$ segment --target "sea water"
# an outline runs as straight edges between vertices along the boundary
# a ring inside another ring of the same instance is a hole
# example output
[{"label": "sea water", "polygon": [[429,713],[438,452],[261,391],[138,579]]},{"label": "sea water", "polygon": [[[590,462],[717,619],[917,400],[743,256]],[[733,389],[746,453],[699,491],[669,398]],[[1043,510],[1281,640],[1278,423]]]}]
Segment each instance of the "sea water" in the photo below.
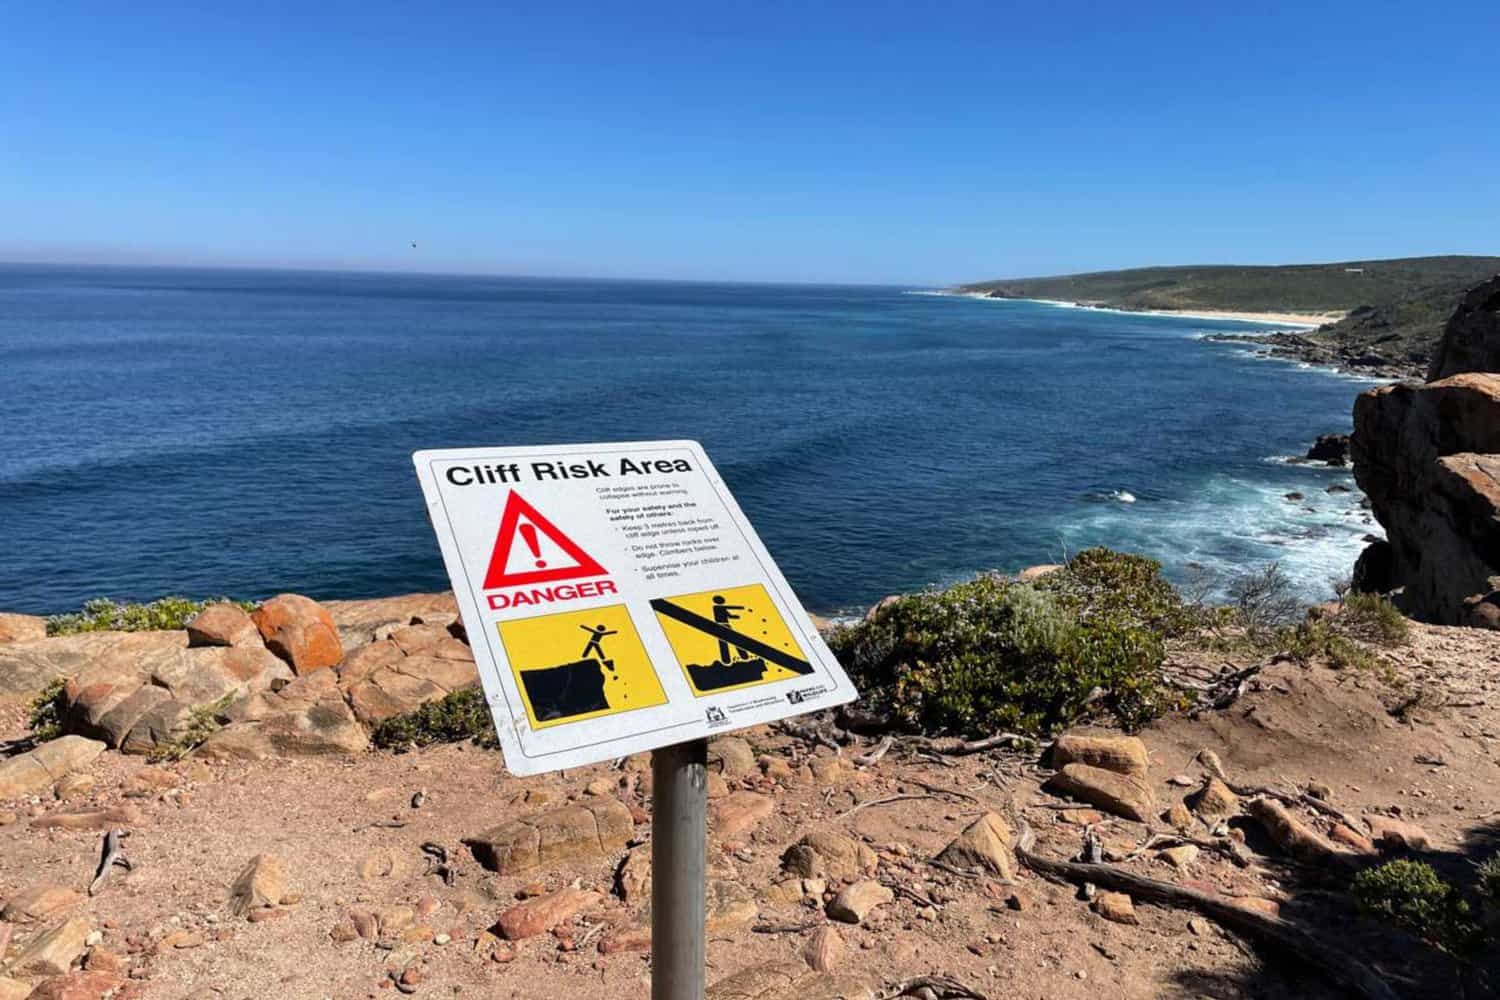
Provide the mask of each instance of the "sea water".
[{"label": "sea water", "polygon": [[1347,574],[1372,525],[1360,502],[1347,471],[1286,463],[1320,433],[1347,431],[1358,382],[1200,339],[1208,332],[1257,330],[1250,324],[1060,308],[1052,304],[908,294],[912,289],[213,270],[55,267],[0,265],[0,609],[49,614],[96,596],[141,600],[172,593],[254,598],[289,589],[321,597],[374,596],[447,587],[408,455],[417,448],[665,438],[700,439],[805,603],[816,611],[847,614],[888,594],[1048,561],[1100,544],[1153,555],[1179,580],[1201,573],[1216,582],[1276,560],[1310,600],[1331,595],[1329,579]]}]

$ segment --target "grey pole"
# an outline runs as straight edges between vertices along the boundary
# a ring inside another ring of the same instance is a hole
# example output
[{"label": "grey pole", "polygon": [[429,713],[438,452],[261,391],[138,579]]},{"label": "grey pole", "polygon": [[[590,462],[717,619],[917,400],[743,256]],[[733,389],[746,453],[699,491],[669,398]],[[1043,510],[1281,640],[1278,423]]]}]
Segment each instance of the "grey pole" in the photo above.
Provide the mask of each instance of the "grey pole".
[{"label": "grey pole", "polygon": [[705,974],[706,739],[698,739],[653,751],[652,890],[652,1000],[704,1000]]}]

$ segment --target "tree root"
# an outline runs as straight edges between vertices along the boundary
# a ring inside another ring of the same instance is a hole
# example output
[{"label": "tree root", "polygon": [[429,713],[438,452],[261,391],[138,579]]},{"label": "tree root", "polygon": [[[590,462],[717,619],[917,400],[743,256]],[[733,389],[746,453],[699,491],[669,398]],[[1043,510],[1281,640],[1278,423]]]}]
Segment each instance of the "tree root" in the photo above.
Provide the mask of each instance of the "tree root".
[{"label": "tree root", "polygon": [[924,1000],[989,1000],[985,995],[950,977],[938,975],[928,975],[900,981],[884,992],[877,995],[876,1000],[894,1000],[899,997],[915,997]]},{"label": "tree root", "polygon": [[1374,970],[1284,919],[1243,908],[1215,895],[1128,872],[1106,864],[1057,861],[1033,853],[1035,834],[1023,818],[1017,817],[1019,836],[1014,851],[1020,863],[1050,880],[1078,883],[1091,883],[1110,890],[1125,893],[1137,900],[1193,910],[1240,934],[1273,945],[1296,957],[1336,983],[1369,1000],[1397,1000],[1396,994]]}]

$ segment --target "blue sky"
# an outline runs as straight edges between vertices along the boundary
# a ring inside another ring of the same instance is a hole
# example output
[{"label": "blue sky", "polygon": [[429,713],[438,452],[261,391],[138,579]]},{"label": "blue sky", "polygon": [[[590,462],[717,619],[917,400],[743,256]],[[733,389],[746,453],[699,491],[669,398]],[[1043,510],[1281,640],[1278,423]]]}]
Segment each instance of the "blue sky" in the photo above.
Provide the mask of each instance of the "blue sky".
[{"label": "blue sky", "polygon": [[1500,253],[1500,4],[778,4],[389,4],[10,4],[0,14],[0,259],[221,264],[677,278],[928,283],[1165,263],[1312,261],[1453,252]]}]

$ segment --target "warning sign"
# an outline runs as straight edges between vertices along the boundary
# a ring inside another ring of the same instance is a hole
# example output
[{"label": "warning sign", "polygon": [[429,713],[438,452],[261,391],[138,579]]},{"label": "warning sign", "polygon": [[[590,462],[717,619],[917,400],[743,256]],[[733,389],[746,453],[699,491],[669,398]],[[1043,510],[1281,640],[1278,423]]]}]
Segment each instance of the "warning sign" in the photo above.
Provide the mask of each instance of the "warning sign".
[{"label": "warning sign", "polygon": [[[549,581],[598,576],[607,573],[602,567],[513,490],[507,498],[485,580],[486,589]],[[561,552],[561,559],[552,553]]]},{"label": "warning sign", "polygon": [[669,441],[538,447],[418,451],[414,462],[510,770],[520,775],[572,767],[849,702],[856,693],[701,447],[693,441]]},{"label": "warning sign", "polygon": [[614,606],[500,622],[497,629],[532,725],[539,728],[664,704],[665,696],[625,605]]},{"label": "warning sign", "polygon": [[694,694],[701,696],[812,674],[814,670],[779,614],[765,588],[757,584],[652,600],[651,605]]}]

